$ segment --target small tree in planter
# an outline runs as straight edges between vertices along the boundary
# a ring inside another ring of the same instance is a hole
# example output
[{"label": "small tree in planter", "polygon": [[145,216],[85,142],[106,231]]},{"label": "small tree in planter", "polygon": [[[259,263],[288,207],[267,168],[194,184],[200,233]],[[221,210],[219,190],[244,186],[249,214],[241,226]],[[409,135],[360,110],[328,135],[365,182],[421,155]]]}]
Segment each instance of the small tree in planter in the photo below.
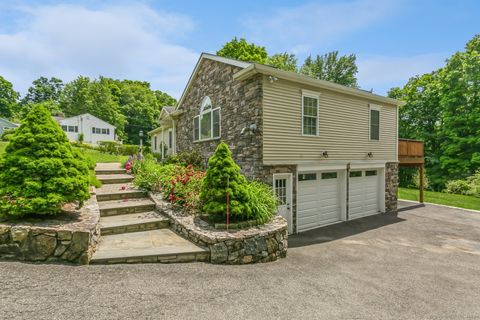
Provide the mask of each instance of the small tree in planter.
[{"label": "small tree in planter", "polygon": [[202,211],[208,214],[215,220],[225,220],[227,211],[227,191],[229,196],[229,210],[232,221],[239,221],[247,219],[250,215],[249,198],[249,194],[246,186],[247,182],[245,178],[240,172],[240,167],[232,160],[231,152],[225,143],[221,142],[217,147],[215,152],[208,162],[208,168],[203,183],[200,194],[200,199],[203,204]]},{"label": "small tree in planter", "polygon": [[29,215],[53,215],[59,213],[63,204],[76,201],[82,202],[89,198],[89,170],[88,165],[83,155],[72,147],[65,134],[56,122],[52,119],[48,110],[40,105],[35,105],[15,133],[6,149],[4,157],[0,159],[0,216],[21,217]]}]

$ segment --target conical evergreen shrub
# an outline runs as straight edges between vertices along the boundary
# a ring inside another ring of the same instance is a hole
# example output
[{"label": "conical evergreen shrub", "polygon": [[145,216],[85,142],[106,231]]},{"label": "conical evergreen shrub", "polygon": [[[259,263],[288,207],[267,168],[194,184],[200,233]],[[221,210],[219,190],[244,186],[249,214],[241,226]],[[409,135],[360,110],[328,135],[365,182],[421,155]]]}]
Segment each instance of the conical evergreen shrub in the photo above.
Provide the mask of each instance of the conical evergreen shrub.
[{"label": "conical evergreen shrub", "polygon": [[208,162],[208,166],[201,190],[200,199],[203,204],[202,211],[208,214],[215,220],[225,219],[227,210],[226,201],[227,190],[228,191],[230,202],[230,216],[232,221],[239,221],[247,219],[250,215],[249,198],[249,194],[246,186],[247,182],[245,178],[240,172],[240,168],[234,161],[231,155],[231,152],[226,143],[221,142],[217,147],[215,152]]},{"label": "conical evergreen shrub", "polygon": [[66,136],[57,123],[52,119],[48,110],[40,105],[35,105],[17,130],[6,148],[6,153],[0,160],[0,216],[21,217],[29,215],[53,215],[59,213],[63,204],[76,201],[82,202],[89,198],[89,170],[86,160],[77,150],[73,149]]}]

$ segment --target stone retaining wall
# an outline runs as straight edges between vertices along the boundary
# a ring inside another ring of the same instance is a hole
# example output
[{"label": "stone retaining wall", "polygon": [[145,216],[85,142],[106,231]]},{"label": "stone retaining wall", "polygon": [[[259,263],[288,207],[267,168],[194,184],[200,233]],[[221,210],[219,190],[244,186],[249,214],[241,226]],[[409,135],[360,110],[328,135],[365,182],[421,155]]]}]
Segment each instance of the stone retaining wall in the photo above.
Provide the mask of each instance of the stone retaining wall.
[{"label": "stone retaining wall", "polygon": [[38,262],[67,262],[77,264],[88,264],[96,246],[100,232],[98,222],[100,217],[98,204],[94,194],[84,205],[80,210],[69,212],[51,219],[43,220],[38,219],[18,222],[0,222],[0,259],[7,259]]},{"label": "stone retaining wall", "polygon": [[269,223],[260,226],[252,227],[247,229],[226,231],[216,229],[198,217],[182,214],[179,210],[173,209],[170,204],[163,201],[161,195],[151,193],[150,196],[155,203],[157,210],[169,217],[171,224],[171,229],[180,235],[201,247],[210,251],[210,262],[214,264],[244,264],[274,261],[280,258],[286,257],[288,244],[287,222],[284,218],[277,216]]}]

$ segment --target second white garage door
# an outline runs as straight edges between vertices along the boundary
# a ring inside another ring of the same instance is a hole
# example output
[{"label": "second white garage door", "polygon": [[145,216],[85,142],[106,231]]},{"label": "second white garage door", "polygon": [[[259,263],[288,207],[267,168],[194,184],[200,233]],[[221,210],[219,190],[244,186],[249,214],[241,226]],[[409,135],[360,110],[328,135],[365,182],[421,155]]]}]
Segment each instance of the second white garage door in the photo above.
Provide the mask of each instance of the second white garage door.
[{"label": "second white garage door", "polygon": [[340,221],[342,218],[342,196],[345,192],[342,192],[344,177],[343,171],[335,171],[321,172],[299,173],[298,180],[298,192],[297,231],[299,232]]},{"label": "second white garage door", "polygon": [[375,168],[370,170],[351,170],[349,176],[349,201],[348,216],[349,220],[359,218],[365,216],[376,214],[380,212],[379,196],[380,192],[379,183],[379,171]]}]

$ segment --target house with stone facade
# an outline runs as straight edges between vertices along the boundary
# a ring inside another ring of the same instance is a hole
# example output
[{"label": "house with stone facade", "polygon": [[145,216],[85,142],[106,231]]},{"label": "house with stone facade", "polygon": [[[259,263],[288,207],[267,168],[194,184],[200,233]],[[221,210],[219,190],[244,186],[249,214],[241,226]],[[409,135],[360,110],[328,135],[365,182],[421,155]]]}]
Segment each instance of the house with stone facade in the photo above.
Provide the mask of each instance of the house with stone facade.
[{"label": "house with stone facade", "polygon": [[233,157],[247,177],[259,179],[271,184],[279,200],[278,213],[287,219],[290,233],[300,232],[340,222],[380,213],[396,212],[397,206],[398,162],[397,146],[398,140],[398,113],[399,101],[367,92],[264,65],[234,60],[204,53],[200,57],[181,97],[176,106],[164,108],[159,119],[160,127],[150,132],[153,150],[165,157],[176,152],[197,150],[207,159],[212,155],[218,143],[223,140],[231,147]]}]

